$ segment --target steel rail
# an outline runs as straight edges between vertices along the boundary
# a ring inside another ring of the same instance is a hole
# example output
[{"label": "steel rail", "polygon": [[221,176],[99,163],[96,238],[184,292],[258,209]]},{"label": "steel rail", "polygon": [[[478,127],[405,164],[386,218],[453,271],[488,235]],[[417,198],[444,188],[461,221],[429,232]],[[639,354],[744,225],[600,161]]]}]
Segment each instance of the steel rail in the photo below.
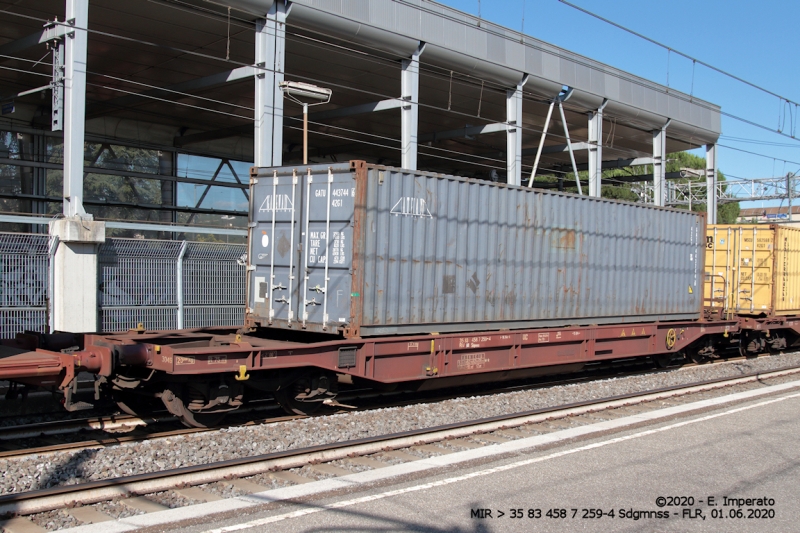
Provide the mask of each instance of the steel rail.
[{"label": "steel rail", "polygon": [[376,453],[388,449],[397,449],[519,426],[529,423],[572,416],[730,386],[800,373],[800,365],[767,372],[757,372],[733,378],[721,378],[557,406],[391,434],[303,448],[174,469],[37,490],[0,496],[0,514],[26,515],[81,504],[86,505],[119,497],[141,495],[173,489],[179,486],[189,486],[216,482],[237,477],[251,476],[269,471],[300,467],[306,464],[331,461],[357,455]]}]

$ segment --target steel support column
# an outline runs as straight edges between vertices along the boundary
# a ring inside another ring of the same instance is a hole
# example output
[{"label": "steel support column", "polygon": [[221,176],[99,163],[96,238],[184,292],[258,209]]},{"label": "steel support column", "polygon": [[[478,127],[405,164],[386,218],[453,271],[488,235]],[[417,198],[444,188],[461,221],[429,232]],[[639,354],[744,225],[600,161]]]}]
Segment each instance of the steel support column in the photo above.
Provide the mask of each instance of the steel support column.
[{"label": "steel support column", "polygon": [[66,0],[66,22],[76,29],[66,34],[64,38],[65,53],[64,58],[64,148],[63,195],[63,213],[65,217],[81,216],[91,218],[85,211],[82,203],[83,195],[85,119],[86,77],[87,66],[88,20],[88,0]]},{"label": "steel support column", "polygon": [[260,167],[282,165],[283,133],[283,97],[279,85],[284,78],[285,40],[285,29],[286,11],[284,2],[275,1],[265,19],[256,20],[255,49],[256,74],[255,79],[254,165]]},{"label": "steel support column", "polygon": [[716,148],[716,144],[706,144],[706,177],[707,199],[707,224],[717,224],[717,177]]},{"label": "steel support column", "polygon": [[526,75],[515,88],[507,91],[507,183],[511,185],[521,186],[522,148],[522,89],[528,78]]},{"label": "steel support column", "polygon": [[402,60],[401,83],[401,98],[403,102],[401,109],[401,165],[402,169],[417,170],[418,140],[418,112],[419,90],[419,58],[425,48],[425,44],[421,43],[410,59]]},{"label": "steel support column", "polygon": [[660,130],[653,130],[653,166],[654,196],[653,201],[655,206],[664,206],[666,194],[666,131],[670,121],[668,121]]},{"label": "steel support column", "polygon": [[589,195],[595,197],[600,197],[602,193],[602,132],[603,110],[608,101],[606,99],[596,112],[592,112],[588,114],[589,154],[588,166],[589,176]]}]

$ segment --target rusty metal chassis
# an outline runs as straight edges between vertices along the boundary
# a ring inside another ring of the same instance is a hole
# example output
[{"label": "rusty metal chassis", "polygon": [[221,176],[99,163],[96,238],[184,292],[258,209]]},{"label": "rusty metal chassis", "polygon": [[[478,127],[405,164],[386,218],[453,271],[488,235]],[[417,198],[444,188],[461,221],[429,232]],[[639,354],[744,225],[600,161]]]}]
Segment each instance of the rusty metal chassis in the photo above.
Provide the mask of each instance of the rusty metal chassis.
[{"label": "rusty metal chassis", "polygon": [[[87,336],[86,349],[115,347],[117,353],[125,353],[128,361],[153,370],[176,376],[190,376],[231,373],[242,376],[246,373],[313,367],[385,383],[392,383],[548,366],[647,356],[678,352],[705,336],[735,334],[740,330],[738,320],[711,322],[673,322],[487,332],[336,340],[309,344],[274,341],[245,336],[214,336],[206,332],[171,332],[93,336]],[[206,340],[218,346],[200,346]]]}]

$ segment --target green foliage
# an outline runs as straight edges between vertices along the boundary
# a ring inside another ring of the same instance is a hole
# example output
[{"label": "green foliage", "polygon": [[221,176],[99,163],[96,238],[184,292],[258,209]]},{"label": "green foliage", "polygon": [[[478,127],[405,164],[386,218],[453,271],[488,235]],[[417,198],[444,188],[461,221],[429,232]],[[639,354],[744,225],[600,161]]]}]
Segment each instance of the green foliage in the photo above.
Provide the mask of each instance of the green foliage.
[{"label": "green foliage", "polygon": [[[602,197],[633,202],[642,201],[636,190],[636,185],[624,179],[634,176],[653,174],[653,165],[641,165],[633,167],[608,169],[603,171]],[[685,152],[679,152],[668,155],[666,172],[676,172],[686,168],[695,169],[704,171],[706,162],[704,158]],[[717,206],[717,223],[735,223],[739,215],[740,209],[738,201]],[[558,177],[548,176],[537,176],[534,185],[543,186],[549,188],[558,181]],[[565,192],[577,193],[573,174],[569,173],[562,178]],[[587,171],[580,171],[579,176],[585,194],[589,176]],[[703,177],[696,178],[684,178],[670,181],[679,183],[696,182],[706,179]],[[706,204],[702,202],[691,206],[693,212],[706,212]],[[717,174],[719,181],[724,182],[726,177],[718,169]]]},{"label": "green foliage", "polygon": [[[683,168],[688,168],[700,170],[705,170],[706,160],[693,154],[686,152],[679,152],[668,155],[667,172],[674,172],[679,171]],[[735,223],[740,213],[740,207],[739,202],[731,202],[717,206],[717,223],[724,224]],[[706,204],[692,205],[692,210],[696,212],[707,212]],[[724,174],[717,169],[717,179],[720,183],[726,181]],[[706,178],[692,178],[677,180],[679,182],[700,181]]]}]

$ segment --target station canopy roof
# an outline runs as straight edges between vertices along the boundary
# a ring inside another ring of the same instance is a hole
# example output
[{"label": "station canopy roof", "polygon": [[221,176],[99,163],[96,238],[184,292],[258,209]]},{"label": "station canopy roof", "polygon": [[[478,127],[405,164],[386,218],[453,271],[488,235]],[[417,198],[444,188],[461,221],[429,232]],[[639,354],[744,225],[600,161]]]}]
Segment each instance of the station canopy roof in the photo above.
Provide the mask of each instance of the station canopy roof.
[{"label": "station canopy roof", "polygon": [[[523,90],[523,165],[530,171],[551,100],[568,87],[573,93],[564,103],[570,136],[578,149],[588,140],[587,114],[604,105],[603,160],[608,161],[652,156],[653,131],[667,125],[668,153],[714,143],[720,134],[720,112],[717,106],[428,0],[296,0],[287,7],[285,78],[331,88],[334,94],[329,104],[312,108],[309,139],[311,161],[358,159],[399,166],[401,120],[398,108],[368,113],[329,113],[333,111],[400,97],[401,63],[425,42],[420,58],[419,169],[484,177],[493,169],[505,172],[506,134],[502,131],[477,135],[467,128],[506,122],[506,92],[527,77]],[[87,105],[87,136],[252,161],[254,88],[253,77],[225,82],[231,70],[255,63],[255,20],[271,9],[272,0],[127,0],[90,0]],[[20,127],[49,129],[49,91],[14,98],[18,93],[50,83],[51,61],[46,44],[27,45],[46,20],[64,19],[65,0],[38,0],[34,2],[0,1],[0,98],[15,103],[15,112],[2,118]],[[569,162],[560,115],[554,112],[540,168],[566,172]],[[287,101],[284,106],[284,164],[296,163],[302,158],[300,107]],[[587,150],[576,151],[577,162],[585,168]]]}]

